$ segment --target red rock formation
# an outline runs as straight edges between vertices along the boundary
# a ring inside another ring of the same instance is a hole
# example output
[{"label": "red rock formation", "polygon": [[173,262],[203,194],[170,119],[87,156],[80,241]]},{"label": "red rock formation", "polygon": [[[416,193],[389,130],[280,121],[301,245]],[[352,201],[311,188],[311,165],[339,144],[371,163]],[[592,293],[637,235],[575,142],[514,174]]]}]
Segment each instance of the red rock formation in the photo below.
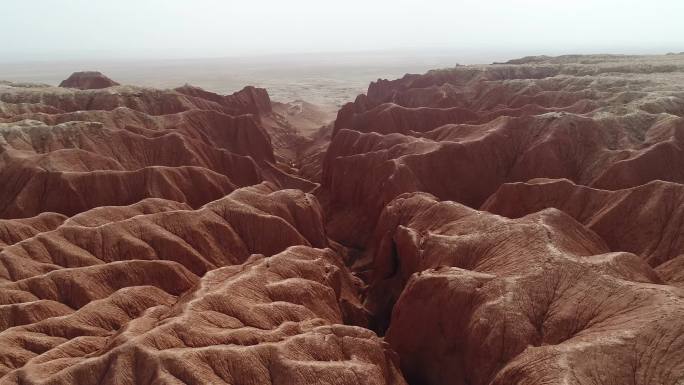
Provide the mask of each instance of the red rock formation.
[{"label": "red rock formation", "polygon": [[[174,91],[141,90],[142,104],[130,93],[135,89],[120,87],[114,93],[86,95],[92,91],[70,91],[66,94],[58,89],[15,87],[1,96],[9,102],[16,99],[62,106],[64,98],[68,96],[79,102],[84,97],[117,96],[123,98],[115,101],[120,106],[104,109],[57,113],[28,113],[6,118],[6,123],[0,123],[0,146],[3,150],[0,177],[9,183],[0,193],[0,217],[9,218],[34,216],[44,211],[52,211],[70,215],[99,206],[129,205],[148,197],[170,199],[188,203],[194,208],[222,196],[238,187],[251,185],[267,180],[283,187],[292,187],[309,190],[314,184],[283,172],[277,167],[269,137],[259,122],[259,116],[230,116],[225,111],[244,113],[269,101],[236,96],[221,104],[196,96],[185,96]],[[244,93],[263,96],[263,90],[247,89]],[[166,110],[178,112],[162,115],[155,114]],[[166,108],[164,98],[174,101]],[[88,106],[98,104],[90,100]],[[181,106],[172,106],[181,101]]]},{"label": "red rock formation", "polygon": [[[647,163],[639,160],[652,154],[664,154],[660,145],[640,149],[613,149],[630,140],[619,127],[608,123],[597,124],[594,120],[572,115],[542,115],[540,116],[514,118],[502,117],[483,125],[447,125],[426,133],[409,135],[392,134],[383,136],[375,133],[361,134],[355,131],[341,130],[335,135],[327,153],[323,174],[323,185],[329,193],[334,204],[346,206],[360,206],[373,217],[393,198],[404,192],[427,191],[443,199],[454,200],[477,208],[503,183],[510,181],[523,181],[540,177],[568,178],[582,184],[604,186],[609,179],[612,188],[633,187],[657,178],[684,183],[684,176],[679,168],[662,168],[656,165],[666,162],[677,164],[681,151],[677,142],[664,142],[664,146],[672,149],[673,158]],[[680,125],[684,120],[678,119],[676,124]]]},{"label": "red rock formation", "polygon": [[[374,316],[374,325],[401,357],[402,369],[409,382],[422,384],[657,383],[676,385],[684,377],[683,298],[680,290],[682,262],[680,242],[684,217],[681,207],[684,98],[677,79],[684,69],[681,62],[666,63],[623,57],[568,57],[534,60],[534,64],[464,67],[372,83],[367,94],[340,110],[323,168],[322,186],[317,193],[326,206],[330,237],[362,251],[352,260],[354,268],[369,278],[370,288],[365,303]],[[519,218],[508,219],[446,201],[455,201]],[[449,111],[471,113],[465,123]],[[559,181],[524,182],[534,178],[566,178]]]},{"label": "red rock formation", "polygon": [[[426,107],[422,107],[410,108],[391,103],[382,104],[366,112],[359,114],[355,114],[347,124],[355,130],[363,132],[396,133],[405,133],[409,131],[425,132],[449,123],[460,123],[475,122],[479,120],[479,116],[473,112],[469,110],[456,107],[442,109]],[[338,122],[338,126],[342,126],[342,122]]]},{"label": "red rock formation", "polygon": [[104,89],[84,90],[50,87],[36,87],[11,84],[0,89],[0,101],[6,104],[15,105],[35,105],[34,109],[50,109],[62,112],[95,111],[100,110],[109,111],[121,107],[125,107],[154,116],[172,114],[195,109],[206,110],[212,110],[231,114],[233,109],[204,98],[186,95],[172,90],[160,90],[130,86],[121,86],[111,89]]},{"label": "red rock formation", "polygon": [[514,220],[474,210],[453,202],[441,202],[426,194],[407,194],[398,198],[386,208],[375,232],[373,260],[375,272],[368,304],[385,316],[393,298],[401,292],[393,311],[386,339],[401,357],[402,369],[409,382],[429,384],[510,384],[559,383],[571,379],[572,383],[590,383],[601,377],[617,383],[652,384],[676,384],[684,370],[684,300],[680,290],[662,285],[657,274],[637,256],[629,253],[611,253],[600,238],[560,211],[549,209]]},{"label": "red rock formation", "polygon": [[[405,384],[396,366],[396,359],[379,338],[366,329],[343,325],[344,316],[341,304],[347,297],[354,297],[352,279],[330,251],[297,246],[271,257],[255,256],[242,265],[220,268],[209,272],[184,295],[178,299],[160,290],[120,289],[101,301],[93,302],[63,317],[53,318],[6,330],[0,336],[4,343],[21,346],[40,334],[49,336],[40,352],[26,352],[24,357],[15,354],[12,358],[13,365],[25,360],[24,366],[9,371],[5,376],[5,383],[36,382],[95,384],[148,384],[169,381],[191,383],[232,383],[247,379],[254,384],[308,384],[312,381],[327,381],[342,384]],[[78,337],[64,341],[70,328]]]},{"label": "red rock formation", "polygon": [[656,267],[655,270],[664,281],[671,285],[673,285],[684,289],[684,255],[680,255]]},{"label": "red rock formation", "polygon": [[271,100],[266,90],[261,88],[257,88],[250,86],[245,87],[241,90],[230,95],[223,96],[195,87],[188,85],[174,89],[179,93],[211,101],[226,107],[233,115],[248,114],[253,114],[257,115],[266,114],[272,112]]},{"label": "red rock formation", "polygon": [[[367,93],[341,109],[334,124],[324,125],[325,112],[305,103],[272,104],[266,90],[248,87],[231,95],[220,95],[187,85],[172,91],[124,86],[84,90],[0,82],[0,282],[0,384],[159,384],[163,383],[350,384],[422,384],[586,384],[679,385],[684,377],[684,189],[684,88],[680,85],[684,66],[679,57],[572,56],[532,57],[493,66],[464,66],[371,83]],[[81,75],[70,82],[79,88],[94,88],[99,81]]]},{"label": "red rock formation", "polygon": [[62,224],[67,218],[63,215],[54,213],[44,212],[34,217],[21,219],[0,220],[0,250],[6,246],[14,244],[28,238],[30,238],[40,233],[52,230]]},{"label": "red rock formation", "polygon": [[[66,220],[62,225],[4,248],[0,253],[3,266],[0,301],[1,327],[0,371],[6,383],[49,381],[55,383],[149,383],[172,376],[190,382],[228,381],[245,375],[258,383],[271,383],[271,378],[287,383],[305,383],[311,378],[332,378],[341,383],[355,383],[361,375],[374,383],[404,384],[391,351],[371,331],[341,324],[359,318],[358,283],[332,251],[304,247],[287,249],[290,245],[327,246],[320,209],[312,196],[293,190],[275,191],[274,186],[266,184],[237,191],[196,211],[169,201],[147,200],[129,207],[98,208]],[[156,352],[144,359],[137,354],[143,345]],[[29,348],[39,343],[41,350]]]},{"label": "red rock formation", "polygon": [[322,171],[323,162],[327,152],[332,136],[333,126],[330,124],[320,128],[317,132],[310,137],[310,142],[299,151],[298,158],[299,158],[300,174],[307,179],[317,183],[321,183],[323,169]]},{"label": "red rock formation", "polygon": [[[27,123],[22,124],[20,120],[37,120],[51,126],[56,126],[63,123],[74,122],[100,122],[103,126],[93,125],[84,125],[94,130],[124,130],[142,136],[150,138],[158,138],[172,133],[176,133],[188,138],[200,141],[207,145],[230,151],[235,154],[248,155],[258,162],[274,162],[273,152],[268,135],[255,118],[247,116],[233,116],[214,111],[200,110],[191,110],[173,114],[157,116],[153,116],[124,107],[120,107],[110,111],[82,111],[69,113],[51,114],[22,114],[7,120],[11,123],[2,126],[9,128],[36,125]],[[50,131],[44,127],[42,131]]]},{"label": "red rock formation", "polygon": [[[321,195],[329,202],[330,230],[333,237],[351,246],[362,247],[380,211],[393,198],[404,192],[425,191],[444,199],[457,201],[478,208],[502,183],[528,180],[534,178],[567,178],[578,184],[609,190],[635,187],[657,179],[684,184],[683,167],[662,167],[663,164],[681,165],[684,124],[684,98],[665,80],[672,71],[684,71],[684,66],[643,67],[618,64],[607,65],[572,63],[574,64],[517,65],[459,67],[449,70],[431,71],[424,75],[411,75],[395,81],[380,81],[370,85],[367,97],[361,97],[341,110],[335,123],[335,132],[324,162]],[[659,71],[665,74],[649,91],[634,91],[643,85],[645,74]],[[604,76],[609,72],[625,75]]]},{"label": "red rock formation", "polygon": [[633,188],[613,191],[603,190],[577,185],[567,180],[549,180],[541,179],[522,183],[503,184],[483,205],[480,209],[513,218],[518,218],[551,207],[560,209],[588,227],[602,237],[613,251],[626,251],[640,255],[652,266],[657,266],[684,253],[684,185],[660,181],[655,181]]},{"label": "red rock formation", "polygon": [[129,206],[102,206],[83,212],[72,217],[66,218],[62,223],[67,226],[99,227],[110,223],[123,221],[141,215],[148,215],[166,211],[193,210],[189,205],[175,201],[153,198],[147,198]]},{"label": "red rock formation", "polygon": [[120,85],[101,73],[96,71],[84,71],[82,72],[76,72],[71,75],[65,80],[60,83],[59,87],[82,89],[82,90],[91,89],[101,89]]},{"label": "red rock formation", "polygon": [[[127,208],[96,209],[68,220],[54,231],[43,233],[0,250],[0,281],[23,279],[51,271],[58,267],[67,268],[132,259],[148,260],[167,259],[183,264],[188,270],[200,275],[210,269],[229,264],[241,263],[252,253],[271,255],[291,245],[303,244],[318,247],[327,247],[327,240],[323,231],[321,213],[315,198],[297,190],[277,190],[273,184],[263,184],[238,190],[195,211],[173,210],[177,207],[158,200],[150,201],[161,208],[143,210],[142,202]],[[266,227],[275,233],[266,242],[258,236]],[[92,216],[103,216],[96,222]],[[137,212],[148,212],[151,214],[134,214]]]}]

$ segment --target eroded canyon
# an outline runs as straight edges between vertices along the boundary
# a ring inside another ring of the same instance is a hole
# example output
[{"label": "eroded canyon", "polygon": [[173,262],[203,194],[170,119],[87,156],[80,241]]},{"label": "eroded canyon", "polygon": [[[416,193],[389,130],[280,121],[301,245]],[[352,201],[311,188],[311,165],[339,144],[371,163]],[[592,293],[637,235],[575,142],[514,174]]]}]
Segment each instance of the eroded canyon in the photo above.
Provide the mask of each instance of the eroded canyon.
[{"label": "eroded canyon", "polygon": [[272,103],[267,90],[248,86],[232,95],[220,95],[189,85],[168,90],[122,85],[98,72],[74,73],[59,86],[0,81],[0,384],[436,384],[684,385],[684,54],[656,56],[593,56],[528,57],[499,64],[457,67],[371,83],[368,90],[334,114],[306,102]]}]

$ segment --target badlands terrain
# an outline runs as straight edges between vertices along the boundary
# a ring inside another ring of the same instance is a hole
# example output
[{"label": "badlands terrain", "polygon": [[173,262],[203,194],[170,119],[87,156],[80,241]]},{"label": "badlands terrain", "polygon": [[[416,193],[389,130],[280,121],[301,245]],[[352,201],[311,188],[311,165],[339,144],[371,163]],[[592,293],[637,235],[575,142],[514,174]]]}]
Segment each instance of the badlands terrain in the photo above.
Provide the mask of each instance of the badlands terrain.
[{"label": "badlands terrain", "polygon": [[265,89],[248,86],[234,94],[222,95],[189,85],[164,90],[121,84],[98,72],[75,72],[58,86],[0,81],[0,384],[179,384],[684,385],[684,53],[659,56],[589,56],[527,57],[500,64],[461,66],[376,82],[336,113],[307,102],[273,102]]}]

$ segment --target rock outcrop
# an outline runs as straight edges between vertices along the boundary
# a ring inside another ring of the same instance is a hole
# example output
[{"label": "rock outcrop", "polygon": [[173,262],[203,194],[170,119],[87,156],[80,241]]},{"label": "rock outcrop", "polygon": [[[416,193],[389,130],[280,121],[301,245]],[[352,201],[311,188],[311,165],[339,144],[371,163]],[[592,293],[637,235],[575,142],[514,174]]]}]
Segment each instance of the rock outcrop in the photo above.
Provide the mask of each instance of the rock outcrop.
[{"label": "rock outcrop", "polygon": [[250,86],[245,87],[241,90],[230,95],[219,95],[190,85],[186,85],[175,89],[179,93],[211,101],[228,108],[232,114],[253,114],[258,115],[272,113],[272,107],[270,98],[266,90],[262,88],[258,88]]},{"label": "rock outcrop", "polygon": [[[683,167],[662,167],[662,165],[683,165],[684,96],[682,86],[670,80],[684,72],[684,64],[676,61],[671,65],[632,63],[622,59],[605,63],[577,57],[575,62],[561,64],[554,62],[519,65],[470,66],[429,72],[424,75],[410,75],[395,81],[379,81],[370,85],[368,93],[340,110],[322,172],[322,186],[331,206],[331,231],[334,237],[356,247],[363,247],[366,238],[347,232],[348,228],[359,229],[358,234],[368,234],[383,207],[403,192],[426,191],[444,200],[452,200],[477,208],[505,182],[525,182],[534,178],[565,178],[582,185],[611,190],[635,187],[657,179],[678,183],[684,182]],[[363,221],[345,218],[345,212],[358,219],[358,212],[369,213]]]},{"label": "rock outcrop", "polygon": [[601,238],[559,210],[548,209],[517,219],[509,219],[471,209],[453,202],[441,202],[425,193],[403,194],[386,207],[375,231],[372,256],[375,269],[368,302],[378,315],[389,316],[393,298],[398,298],[390,316],[386,339],[401,358],[403,372],[410,383],[439,384],[469,384],[598,383],[602,381],[641,384],[677,384],[684,372],[684,293],[679,289],[663,285],[657,273],[636,255],[629,253],[611,253]]},{"label": "rock outcrop", "polygon": [[[381,340],[367,329],[344,325],[344,302],[355,296],[350,276],[331,251],[300,246],[288,249],[272,257],[254,256],[243,264],[215,269],[198,279],[178,266],[147,266],[141,261],[125,271],[153,277],[134,286],[113,290],[106,298],[95,300],[63,315],[8,329],[0,334],[5,347],[13,346],[13,356],[2,358],[22,366],[5,373],[4,383],[36,382],[97,384],[199,383],[232,383],[246,379],[255,384],[309,384],[313,379],[343,384],[367,383],[378,384],[405,384],[397,367],[397,359]],[[144,286],[162,282],[164,274],[173,274],[174,289]],[[34,344],[43,337],[41,352],[25,351],[24,344]],[[182,296],[172,290],[188,289]]]},{"label": "rock outcrop", "polygon": [[129,207],[97,208],[63,221],[60,225],[6,246],[0,253],[2,264],[0,306],[1,373],[3,383],[43,382],[62,383],[152,383],[181,380],[195,383],[232,382],[245,377],[256,383],[309,383],[313,377],[353,385],[361,378],[372,384],[403,384],[396,357],[372,331],[349,325],[364,316],[358,297],[360,282],[349,273],[338,255],[327,248],[320,209],[314,197],[293,189],[277,191],[272,183],[238,190],[197,210],[174,202],[150,199]]},{"label": "rock outcrop", "polygon": [[684,379],[684,340],[681,237],[684,232],[682,135],[684,128],[684,66],[680,59],[612,56],[571,56],[558,58],[530,58],[504,65],[459,67],[370,84],[369,91],[340,110],[323,164],[322,185],[317,194],[326,207],[328,235],[355,250],[353,267],[370,285],[364,302],[373,319],[372,326],[400,356],[402,371],[410,384],[583,384],[616,383],[676,385]]},{"label": "rock outcrop", "polygon": [[91,89],[102,89],[120,85],[120,84],[112,80],[101,73],[96,71],[85,71],[81,72],[76,72],[60,83],[59,87],[72,88],[84,90]]},{"label": "rock outcrop", "polygon": [[657,180],[632,188],[620,190],[603,190],[574,184],[568,180],[552,180],[540,179],[527,182],[505,184],[481,206],[483,210],[513,218],[517,218],[552,207],[562,210],[601,236],[612,250],[632,252],[644,258],[651,266],[655,267],[684,253],[684,185]]},{"label": "rock outcrop", "polygon": [[283,171],[277,165],[269,136],[261,125],[259,113],[270,103],[266,91],[249,88],[218,103],[199,91],[190,96],[174,91],[163,91],[130,87],[117,87],[115,91],[94,90],[80,91],[45,88],[10,87],[0,93],[0,99],[11,105],[44,104],[57,108],[59,112],[27,112],[5,118],[5,123],[0,123],[0,144],[1,150],[0,176],[6,183],[0,194],[0,218],[30,217],[48,211],[70,216],[98,206],[129,205],[146,198],[170,199],[187,203],[196,208],[221,197],[237,188],[270,181],[281,187],[294,187],[309,191],[314,184]]}]

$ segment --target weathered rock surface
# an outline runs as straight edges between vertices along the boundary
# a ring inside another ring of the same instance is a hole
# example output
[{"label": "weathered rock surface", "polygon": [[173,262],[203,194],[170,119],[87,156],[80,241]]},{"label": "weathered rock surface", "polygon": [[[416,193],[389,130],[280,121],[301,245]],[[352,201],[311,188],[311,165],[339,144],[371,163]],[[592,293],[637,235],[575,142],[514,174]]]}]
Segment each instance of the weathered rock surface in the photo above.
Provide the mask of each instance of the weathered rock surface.
[{"label": "weathered rock surface", "polygon": [[684,291],[664,285],[656,273],[639,257],[630,253],[611,253],[601,238],[557,209],[548,209],[517,219],[509,219],[471,209],[453,202],[442,202],[424,193],[401,195],[386,208],[376,229],[372,256],[375,272],[368,302],[372,309],[387,317],[393,298],[399,297],[391,313],[386,339],[401,357],[402,369],[409,382],[428,384],[522,384],[555,383],[590,384],[598,383],[679,384],[684,371]]},{"label": "weathered rock surface", "polygon": [[[180,263],[195,274],[202,275],[207,271],[224,265],[240,263],[254,253],[272,255],[288,246],[302,244],[317,247],[328,247],[322,224],[322,214],[314,197],[297,190],[278,190],[273,184],[262,184],[237,190],[195,211],[187,210],[187,206],[156,199],[144,201],[129,207],[98,208],[69,219],[52,231],[43,232],[0,250],[0,281],[25,279],[57,269],[133,259],[155,260],[169,259]],[[260,234],[267,228],[275,234]]]},{"label": "weathered rock surface", "polygon": [[371,83],[368,92],[342,108],[330,125],[328,112],[302,101],[273,104],[265,90],[249,86],[229,96],[187,85],[171,90],[116,85],[101,74],[74,74],[63,86],[0,83],[0,384],[407,384],[503,385],[516,384],[575,384],[683,385],[684,374],[684,56],[655,56],[574,55],[559,57],[529,57],[489,66],[463,66]]},{"label": "weathered rock surface", "polygon": [[[568,58],[560,64],[554,61],[519,65],[470,66],[429,72],[424,75],[410,75],[398,80],[372,83],[366,96],[361,96],[339,112],[330,146],[325,158],[322,175],[323,193],[330,202],[331,234],[349,245],[362,247],[366,239],[345,229],[359,229],[358,234],[368,234],[382,208],[395,197],[404,192],[423,191],[477,208],[504,183],[540,178],[566,178],[578,184],[611,190],[635,187],[657,179],[678,183],[684,183],[682,143],[684,123],[684,65],[680,59],[653,58],[633,63],[626,58]],[[367,212],[363,221],[345,218],[345,212],[356,218]]]},{"label": "weathered rock surface", "polygon": [[602,237],[613,251],[628,251],[641,256],[652,266],[657,266],[684,253],[684,185],[656,180],[640,186],[622,190],[602,190],[574,184],[568,180],[552,180],[540,179],[527,182],[504,184],[483,205],[480,209],[512,218],[518,218],[551,207],[560,209],[588,227]]},{"label": "weathered rock surface", "polygon": [[[46,211],[58,212],[69,216],[98,206],[129,205],[146,198],[164,198],[187,203],[195,208],[223,196],[236,188],[270,181],[281,187],[291,187],[309,190],[313,184],[283,171],[277,166],[269,136],[261,125],[258,113],[271,104],[264,90],[247,88],[218,102],[196,89],[188,95],[175,91],[163,91],[122,86],[111,90],[79,91],[40,87],[9,87],[0,91],[0,99],[7,104],[50,104],[61,112],[28,112],[4,118],[5,123],[0,123],[0,178],[7,182],[0,194],[0,218],[31,217]],[[256,113],[250,116],[231,114]]]},{"label": "weathered rock surface", "polygon": [[176,202],[149,199],[128,207],[100,207],[78,215],[2,249],[0,256],[2,262],[0,354],[2,383],[104,383],[129,384],[190,382],[195,383],[231,383],[245,378],[255,383],[309,383],[313,379],[328,379],[337,383],[403,384],[396,357],[375,334],[363,328],[343,325],[363,317],[357,293],[360,284],[330,249],[323,230],[321,211],[314,197],[297,190],[278,190],[270,183],[238,190],[197,210]]},{"label": "weathered rock surface", "polygon": [[[183,296],[154,287],[137,286],[116,290],[104,299],[94,301],[64,315],[5,330],[0,336],[6,344],[13,344],[15,355],[4,359],[25,364],[5,374],[3,383],[42,382],[72,384],[232,383],[243,381],[258,384],[308,384],[313,381],[343,384],[404,384],[395,357],[384,342],[367,329],[344,325],[343,302],[354,295],[352,279],[331,251],[300,246],[288,249],[271,257],[253,256],[245,264],[214,269],[199,280],[186,271],[174,279],[177,289],[195,282]],[[25,347],[42,337],[44,342],[38,352]],[[140,266],[144,272],[153,266]],[[164,269],[157,267],[158,273],[165,273]]]},{"label": "weathered rock surface", "polygon": [[257,88],[250,86],[246,86],[241,90],[230,95],[220,95],[195,87],[188,85],[174,89],[179,93],[215,102],[220,105],[228,109],[233,115],[248,114],[253,114],[257,115],[270,113],[272,110],[271,100],[266,90],[262,88]]},{"label": "weathered rock surface", "polygon": [[[370,284],[364,303],[373,316],[373,326],[400,356],[402,371],[410,384],[603,384],[614,383],[679,385],[684,378],[684,304],[681,239],[684,232],[682,135],[684,128],[684,65],[680,58],[576,56],[557,58],[531,58],[503,65],[459,67],[370,84],[369,90],[339,112],[323,167],[321,188],[316,192],[326,206],[328,235],[358,250],[353,266]],[[475,210],[480,207],[514,219]]]},{"label": "weathered rock surface", "polygon": [[63,223],[67,219],[63,214],[49,213],[42,213],[35,217],[20,219],[0,220],[0,249],[36,235],[43,232],[53,230]]},{"label": "weathered rock surface", "polygon": [[660,265],[655,268],[661,278],[667,283],[684,289],[684,255],[681,255]]}]

